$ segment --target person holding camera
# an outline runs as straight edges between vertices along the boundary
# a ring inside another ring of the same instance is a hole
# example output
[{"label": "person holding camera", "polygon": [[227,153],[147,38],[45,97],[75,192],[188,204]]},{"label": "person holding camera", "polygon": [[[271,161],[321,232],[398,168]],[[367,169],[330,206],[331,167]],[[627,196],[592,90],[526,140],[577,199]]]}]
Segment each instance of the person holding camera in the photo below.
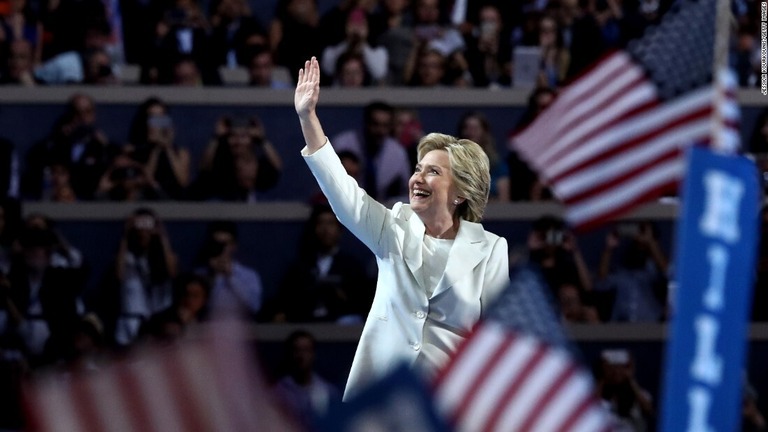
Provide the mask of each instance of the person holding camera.
[{"label": "person holding camera", "polygon": [[134,342],[143,323],[153,314],[170,306],[172,302],[172,281],[177,272],[177,258],[163,224],[155,212],[147,208],[139,208],[127,218],[116,259],[115,272],[119,306],[119,312],[115,325],[114,338],[118,346],[127,347]]},{"label": "person holding camera", "polygon": [[[605,246],[601,256],[596,291],[603,293],[610,293],[614,299],[610,311],[603,312],[611,321],[634,322],[658,322],[665,318],[666,312],[668,261],[657,240],[657,235],[650,221],[620,223],[606,235]],[[614,257],[619,251],[619,261],[614,264]]]},{"label": "person holding camera", "polygon": [[617,349],[606,349],[600,352],[600,357],[595,366],[596,389],[603,403],[614,417],[616,432],[642,432],[650,430],[655,421],[654,402],[651,393],[639,384],[635,375],[636,367],[635,358],[629,350],[619,348]]},{"label": "person holding camera", "polygon": [[551,215],[545,215],[534,221],[528,236],[527,243],[528,260],[537,266],[555,299],[562,285],[572,285],[577,287],[581,297],[592,290],[592,278],[579,247],[575,236],[566,226],[564,221],[559,217]]},{"label": "person holding camera", "polygon": [[132,121],[129,133],[129,148],[135,160],[144,165],[147,176],[162,190],[164,196],[173,200],[179,200],[186,197],[186,189],[190,183],[190,177],[191,156],[188,148],[176,144],[175,125],[169,114],[169,108],[164,101],[156,97],[152,97],[145,100],[138,108]]},{"label": "person holding camera", "polygon": [[101,177],[112,162],[117,152],[117,148],[110,141],[107,135],[97,126],[96,105],[91,97],[82,93],[77,93],[70,97],[65,111],[58,119],[49,135],[30,149],[26,156],[26,168],[21,182],[24,198],[37,199],[50,194],[51,178],[51,165],[60,163],[68,169],[71,186],[78,200],[88,200],[93,199]]},{"label": "person holding camera", "polygon": [[215,132],[204,153],[201,163],[200,173],[191,188],[191,194],[195,199],[206,200],[251,202],[258,201],[262,193],[267,191],[276,185],[282,173],[282,159],[271,141],[267,138],[264,125],[260,118],[254,115],[249,117],[237,116],[221,116],[215,126]]},{"label": "person holding camera", "polygon": [[260,276],[256,270],[245,265],[236,258],[238,230],[236,224],[230,221],[214,221],[209,224],[204,244],[201,253],[202,267],[198,269],[196,273],[208,278],[211,288],[209,300],[209,316],[214,319],[221,316],[241,316],[252,319],[261,311],[263,290]]},{"label": "person holding camera", "polygon": [[139,201],[148,201],[165,199],[164,193],[148,174],[144,165],[136,161],[130,156],[126,154],[119,154],[101,178],[96,194],[97,199],[102,200],[132,202]]},{"label": "person holding camera", "polygon": [[67,356],[73,342],[74,328],[82,309],[82,295],[88,271],[83,268],[54,267],[52,258],[57,242],[55,233],[51,229],[25,225],[20,231],[18,239],[19,250],[14,254],[6,282],[0,284],[0,334],[18,342],[17,346],[34,367],[55,363]]}]

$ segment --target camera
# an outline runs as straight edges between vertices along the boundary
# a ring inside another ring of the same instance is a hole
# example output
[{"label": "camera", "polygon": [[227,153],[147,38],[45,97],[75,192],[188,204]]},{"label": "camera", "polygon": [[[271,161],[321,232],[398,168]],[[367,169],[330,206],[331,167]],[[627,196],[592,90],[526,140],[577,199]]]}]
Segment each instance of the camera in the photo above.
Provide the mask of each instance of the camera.
[{"label": "camera", "polygon": [[155,221],[153,217],[147,216],[142,216],[135,219],[134,225],[136,229],[150,230],[155,228]]},{"label": "camera", "polygon": [[564,234],[562,230],[551,229],[546,232],[545,237],[545,242],[550,245],[559,245],[563,244]]},{"label": "camera", "polygon": [[610,349],[602,351],[601,356],[608,364],[615,365],[625,365],[629,363],[629,351],[622,349]]},{"label": "camera", "polygon": [[139,173],[137,169],[133,167],[120,167],[113,170],[109,178],[113,181],[122,181],[132,179],[138,177]]},{"label": "camera", "polygon": [[636,237],[640,232],[640,228],[638,224],[632,223],[621,223],[617,228],[617,234],[622,237]]}]

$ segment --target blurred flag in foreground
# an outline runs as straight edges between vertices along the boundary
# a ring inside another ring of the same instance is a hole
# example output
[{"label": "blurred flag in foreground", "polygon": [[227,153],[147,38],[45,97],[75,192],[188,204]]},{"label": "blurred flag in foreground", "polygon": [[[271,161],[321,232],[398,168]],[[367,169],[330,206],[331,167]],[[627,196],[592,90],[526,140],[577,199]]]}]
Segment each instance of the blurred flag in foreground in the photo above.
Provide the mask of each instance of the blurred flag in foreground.
[{"label": "blurred flag in foreground", "polygon": [[[685,171],[684,149],[694,143],[710,143],[713,109],[721,110],[727,128],[735,128],[738,118],[734,94],[728,91],[722,103],[717,102],[718,86],[713,85],[712,75],[715,37],[716,0],[679,0],[657,26],[650,28],[642,38],[631,43],[626,50],[616,52],[600,61],[563,90],[550,107],[536,118],[533,123],[512,139],[512,146],[539,174],[565,206],[566,219],[577,229],[589,229],[676,188]],[[738,145],[735,139],[725,145]]]},{"label": "blurred flag in foreground", "polygon": [[326,416],[319,421],[317,430],[324,432],[403,432],[417,431],[422,432],[446,432],[451,431],[445,422],[436,412],[428,388],[419,375],[404,363],[382,379],[374,383],[350,401],[334,405]]},{"label": "blurred flag in foreground", "polygon": [[435,382],[435,402],[439,411],[448,418],[457,431],[545,431],[549,432],[568,431],[601,432],[610,430],[611,418],[595,394],[593,378],[589,370],[582,366],[546,296],[540,276],[530,269],[522,268],[514,272],[510,285],[491,306],[486,319],[481,322]]},{"label": "blurred flag in foreground", "polygon": [[25,391],[25,403],[31,431],[98,431],[102,432],[201,431],[295,431],[299,428],[278,409],[264,381],[254,373],[259,368],[247,348],[247,339],[240,323],[213,323],[199,339],[181,342],[174,346],[149,347],[134,358],[119,362],[87,375],[54,376],[31,383]]}]

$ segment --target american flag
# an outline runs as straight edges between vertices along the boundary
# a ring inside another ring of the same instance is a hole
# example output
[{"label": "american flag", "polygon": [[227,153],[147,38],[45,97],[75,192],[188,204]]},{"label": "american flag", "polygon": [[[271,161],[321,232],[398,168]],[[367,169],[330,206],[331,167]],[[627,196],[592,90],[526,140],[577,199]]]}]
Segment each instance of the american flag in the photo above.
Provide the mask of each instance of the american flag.
[{"label": "american flag", "polygon": [[[725,87],[714,85],[712,76],[715,38],[716,0],[680,0],[663,18],[658,26],[650,28],[642,38],[629,44],[626,50],[615,52],[607,56],[562,90],[552,105],[512,139],[512,145],[537,171],[565,206],[566,218],[573,227],[586,230],[632,209],[638,205],[675,190],[685,171],[685,148],[696,143],[711,143],[713,110],[720,110],[728,135],[733,136],[738,127],[738,109],[733,91],[726,92],[722,103],[716,103],[716,96]],[[724,142],[726,146],[738,145],[731,139]]]},{"label": "american flag", "polygon": [[569,342],[546,295],[539,275],[530,269],[522,268],[514,273],[510,285],[493,304],[487,315],[435,381],[435,402],[439,411],[450,420],[456,431],[540,431],[544,432],[573,431],[596,432],[611,430],[611,416],[596,397],[592,375],[581,364],[577,353]]},{"label": "american flag", "polygon": [[198,340],[181,342],[177,345],[149,348],[135,357],[86,374],[79,373],[68,376],[57,375],[38,380],[30,384],[25,391],[25,402],[30,431],[132,432],[171,431],[248,431],[253,430],[296,431],[301,429],[279,409],[264,380],[253,372],[258,369],[244,345],[244,333],[239,324],[216,323]]}]

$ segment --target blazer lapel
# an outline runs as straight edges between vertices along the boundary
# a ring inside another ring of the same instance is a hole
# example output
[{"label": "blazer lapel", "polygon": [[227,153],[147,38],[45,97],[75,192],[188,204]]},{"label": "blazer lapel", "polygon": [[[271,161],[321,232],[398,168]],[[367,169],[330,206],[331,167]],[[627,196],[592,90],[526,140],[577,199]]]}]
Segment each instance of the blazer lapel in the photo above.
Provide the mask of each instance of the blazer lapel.
[{"label": "blazer lapel", "polygon": [[422,267],[422,251],[423,237],[425,233],[425,226],[418,216],[411,212],[407,217],[408,228],[404,234],[403,255],[405,261],[409,269],[414,276],[419,285],[423,288]]},{"label": "blazer lapel", "polygon": [[485,237],[485,233],[481,224],[474,223],[462,220],[453,246],[450,251],[443,277],[433,293],[433,297],[448,289],[452,286],[469,272],[471,272],[487,253],[488,243]]}]

